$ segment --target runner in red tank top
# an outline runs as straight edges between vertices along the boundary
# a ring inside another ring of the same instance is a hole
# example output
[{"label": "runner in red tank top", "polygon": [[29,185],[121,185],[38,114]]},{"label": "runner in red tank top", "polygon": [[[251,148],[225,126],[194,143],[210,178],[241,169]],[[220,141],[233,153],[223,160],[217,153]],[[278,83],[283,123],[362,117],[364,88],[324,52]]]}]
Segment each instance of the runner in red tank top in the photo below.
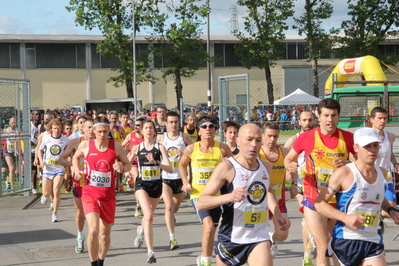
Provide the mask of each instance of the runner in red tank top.
[{"label": "runner in red tank top", "polygon": [[[104,117],[97,117],[93,126],[96,137],[97,138],[81,142],[73,158],[74,179],[78,180],[85,178],[82,197],[83,206],[89,230],[88,237],[88,251],[90,259],[92,265],[100,265],[102,266],[110,245],[110,236],[111,228],[115,218],[116,202],[115,186],[116,182],[116,172],[121,173],[126,172],[130,170],[130,164],[120,143],[108,139],[108,135],[110,131],[110,127],[108,119]],[[80,160],[83,156],[86,160],[85,171],[81,171],[80,166]],[[102,222],[98,222],[101,218]]]}]

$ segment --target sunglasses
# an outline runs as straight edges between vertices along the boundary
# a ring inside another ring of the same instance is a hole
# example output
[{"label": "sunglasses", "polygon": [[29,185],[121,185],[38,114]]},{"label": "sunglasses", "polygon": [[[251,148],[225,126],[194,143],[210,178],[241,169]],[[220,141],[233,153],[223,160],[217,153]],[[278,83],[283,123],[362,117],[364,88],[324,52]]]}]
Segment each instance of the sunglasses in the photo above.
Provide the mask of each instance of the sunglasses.
[{"label": "sunglasses", "polygon": [[214,124],[203,124],[199,127],[203,129],[209,128],[211,129],[215,128],[215,125]]},{"label": "sunglasses", "polygon": [[135,126],[139,126],[139,127],[143,125],[139,124],[135,124]]}]

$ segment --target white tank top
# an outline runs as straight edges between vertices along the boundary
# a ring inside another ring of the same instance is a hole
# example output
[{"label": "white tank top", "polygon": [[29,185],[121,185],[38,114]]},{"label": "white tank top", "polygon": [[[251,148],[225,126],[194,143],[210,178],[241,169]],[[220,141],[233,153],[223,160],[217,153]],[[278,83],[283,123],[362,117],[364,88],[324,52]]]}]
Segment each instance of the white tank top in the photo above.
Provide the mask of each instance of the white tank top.
[{"label": "white tank top", "polygon": [[352,186],[347,190],[336,193],[337,207],[339,210],[348,214],[358,214],[366,217],[365,223],[356,231],[338,220],[333,231],[333,237],[341,239],[363,240],[380,244],[382,241],[382,237],[377,229],[380,229],[379,220],[381,205],[385,197],[385,179],[379,167],[375,166],[377,174],[377,178],[374,184],[369,184],[364,178],[354,163],[347,164],[353,174],[353,181]]},{"label": "white tank top", "polygon": [[221,194],[231,193],[234,189],[246,185],[249,195],[241,202],[232,202],[222,206],[223,211],[221,225],[219,231],[220,236],[230,239],[234,243],[243,244],[252,243],[269,240],[269,232],[268,201],[267,196],[270,183],[270,178],[266,169],[262,161],[258,157],[257,160],[259,167],[255,170],[251,170],[247,169],[241,165],[232,157],[227,159],[233,166],[235,170],[235,175],[231,183],[229,183],[221,188]]},{"label": "white tank top", "polygon": [[178,164],[181,158],[181,156],[176,153],[176,149],[180,151],[181,154],[183,154],[184,149],[186,145],[183,138],[183,133],[179,131],[179,136],[174,140],[170,140],[167,131],[166,133],[165,131],[164,136],[162,143],[165,146],[171,165],[173,169],[173,173],[167,173],[166,171],[162,171],[162,178],[165,179],[181,179],[181,177],[178,168]]},{"label": "white tank top", "polygon": [[31,153],[33,154],[35,153],[35,149],[37,145],[38,141],[38,128],[33,124],[35,123],[31,122],[31,130],[30,134],[31,138],[30,137],[31,141]]},{"label": "white tank top", "polygon": [[386,170],[388,174],[386,179],[387,183],[393,183],[391,169],[391,165],[392,145],[389,136],[389,132],[384,130],[384,132],[383,130],[384,136],[382,141],[380,144],[380,148],[378,157],[375,163],[376,165],[386,169]]},{"label": "white tank top", "polygon": [[45,163],[45,167],[43,168],[43,172],[50,173],[54,173],[60,171],[62,171],[65,167],[59,164],[58,159],[69,143],[69,138],[63,135],[58,138],[54,138],[49,134],[45,134],[40,145],[39,149],[43,151],[43,160]]},{"label": "white tank top", "polygon": [[[299,187],[302,187],[302,185],[304,177],[305,162],[306,160],[305,155],[305,151],[303,151],[299,156],[297,160],[298,166],[298,178],[297,182]],[[298,138],[300,134],[301,133],[296,133],[296,138]]]},{"label": "white tank top", "polygon": [[[15,142],[17,139],[15,136],[19,134],[19,129],[17,128],[15,128],[15,131],[11,131],[11,129],[10,127],[5,130],[5,135],[6,135],[10,136],[6,138],[6,153],[13,154],[15,151]],[[15,137],[14,138],[12,137],[13,135]]]}]

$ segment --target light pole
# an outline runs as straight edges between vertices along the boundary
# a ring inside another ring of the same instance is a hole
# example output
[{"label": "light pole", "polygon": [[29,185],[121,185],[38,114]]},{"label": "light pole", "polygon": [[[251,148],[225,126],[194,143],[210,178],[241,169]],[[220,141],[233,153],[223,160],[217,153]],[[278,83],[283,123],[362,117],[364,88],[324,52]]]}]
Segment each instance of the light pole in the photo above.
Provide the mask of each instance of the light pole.
[{"label": "light pole", "polygon": [[135,105],[134,103],[135,117],[135,121],[136,121],[138,113],[137,105],[138,105],[137,93],[137,89],[136,70],[136,49],[135,45],[136,43],[135,24],[135,4],[134,0],[123,0],[122,3],[123,6],[128,7],[129,4],[131,4],[132,12],[132,36],[133,46],[132,50],[133,54],[133,83],[134,97]]}]

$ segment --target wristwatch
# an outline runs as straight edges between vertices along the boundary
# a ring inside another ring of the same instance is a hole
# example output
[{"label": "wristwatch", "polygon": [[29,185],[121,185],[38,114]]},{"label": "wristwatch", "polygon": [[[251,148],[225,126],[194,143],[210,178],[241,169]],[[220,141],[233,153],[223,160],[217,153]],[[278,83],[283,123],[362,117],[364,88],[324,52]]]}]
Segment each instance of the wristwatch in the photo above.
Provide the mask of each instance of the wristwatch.
[{"label": "wristwatch", "polygon": [[390,211],[393,210],[397,212],[399,212],[399,210],[392,206],[390,206],[387,210],[388,215]]},{"label": "wristwatch", "polygon": [[291,185],[298,185],[297,181],[292,181]]}]

